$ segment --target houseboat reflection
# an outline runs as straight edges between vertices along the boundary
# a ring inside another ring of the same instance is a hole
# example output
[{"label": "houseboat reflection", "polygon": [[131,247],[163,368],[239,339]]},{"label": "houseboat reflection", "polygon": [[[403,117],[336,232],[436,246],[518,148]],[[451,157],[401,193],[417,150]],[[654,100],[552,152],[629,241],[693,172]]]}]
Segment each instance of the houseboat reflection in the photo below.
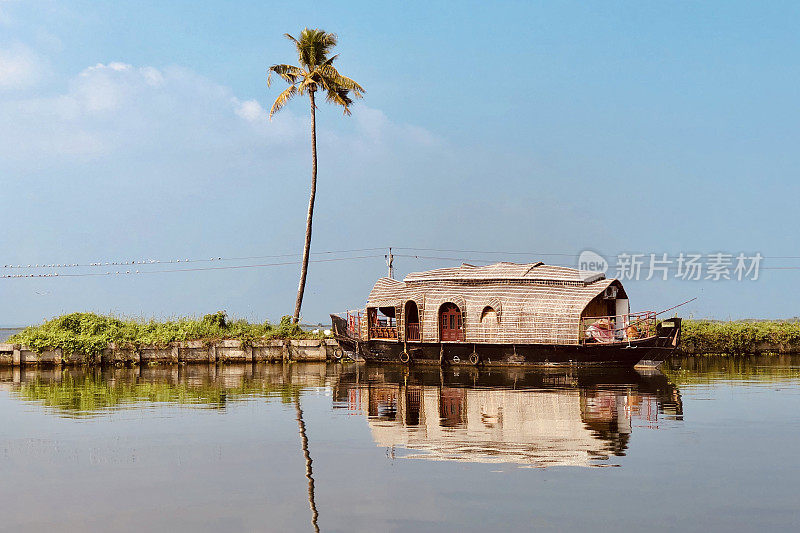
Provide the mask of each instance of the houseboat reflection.
[{"label": "houseboat reflection", "polygon": [[633,428],[655,428],[666,419],[682,419],[682,406],[679,392],[662,373],[654,371],[644,374],[629,368],[595,368],[517,369],[482,371],[476,369],[442,372],[435,370],[361,366],[343,374],[336,387],[336,406],[365,414],[377,446],[386,447],[395,455],[430,459],[493,463],[515,463],[533,466],[606,466],[612,457],[625,455]]}]

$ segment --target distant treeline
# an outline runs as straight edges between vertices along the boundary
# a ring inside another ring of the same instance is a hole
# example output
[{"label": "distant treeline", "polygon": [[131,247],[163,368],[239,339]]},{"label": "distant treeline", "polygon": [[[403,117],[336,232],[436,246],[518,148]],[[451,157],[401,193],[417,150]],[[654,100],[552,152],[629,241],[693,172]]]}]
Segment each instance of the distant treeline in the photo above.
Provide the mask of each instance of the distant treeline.
[{"label": "distant treeline", "polygon": [[686,354],[711,354],[740,355],[774,353],[788,354],[793,353],[800,353],[800,320],[772,321],[757,321],[753,320],[739,321],[684,320],[682,326],[682,337],[680,351]]}]

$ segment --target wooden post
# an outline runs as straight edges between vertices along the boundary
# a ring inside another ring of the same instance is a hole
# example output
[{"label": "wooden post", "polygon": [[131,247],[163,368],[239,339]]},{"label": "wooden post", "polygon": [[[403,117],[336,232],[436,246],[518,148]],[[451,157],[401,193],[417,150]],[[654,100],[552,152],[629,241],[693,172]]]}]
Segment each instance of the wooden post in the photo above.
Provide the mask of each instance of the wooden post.
[{"label": "wooden post", "polygon": [[171,361],[169,361],[173,364],[177,364],[179,361],[179,347],[177,343],[173,343],[171,347]]},{"label": "wooden post", "polygon": [[57,348],[52,351],[52,362],[55,367],[60,367],[63,362],[63,351],[61,348]]}]

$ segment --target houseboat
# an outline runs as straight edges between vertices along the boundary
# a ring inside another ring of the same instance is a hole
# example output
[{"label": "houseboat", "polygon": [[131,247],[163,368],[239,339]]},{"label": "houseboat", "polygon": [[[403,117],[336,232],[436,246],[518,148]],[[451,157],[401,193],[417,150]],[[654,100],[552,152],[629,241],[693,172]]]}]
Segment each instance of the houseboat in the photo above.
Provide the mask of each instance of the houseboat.
[{"label": "houseboat", "polygon": [[409,274],[401,281],[390,278],[377,279],[363,310],[348,312],[346,317],[331,315],[334,335],[341,348],[359,359],[389,362],[478,365],[504,365],[565,363],[658,364],[679,345],[681,320],[676,317],[658,322],[654,311],[631,313],[627,294],[620,280],[606,278],[603,273],[535,263],[501,262],[486,266],[463,265]]}]

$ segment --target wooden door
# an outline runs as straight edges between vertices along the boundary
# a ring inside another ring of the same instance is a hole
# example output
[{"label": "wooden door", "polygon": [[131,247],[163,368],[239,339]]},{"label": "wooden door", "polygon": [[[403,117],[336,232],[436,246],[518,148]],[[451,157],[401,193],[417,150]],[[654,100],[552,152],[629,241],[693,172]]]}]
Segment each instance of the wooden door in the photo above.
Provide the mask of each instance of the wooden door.
[{"label": "wooden door", "polygon": [[442,306],[440,313],[440,337],[441,341],[464,341],[464,332],[462,320],[462,315],[459,308],[455,304],[449,303]]}]

